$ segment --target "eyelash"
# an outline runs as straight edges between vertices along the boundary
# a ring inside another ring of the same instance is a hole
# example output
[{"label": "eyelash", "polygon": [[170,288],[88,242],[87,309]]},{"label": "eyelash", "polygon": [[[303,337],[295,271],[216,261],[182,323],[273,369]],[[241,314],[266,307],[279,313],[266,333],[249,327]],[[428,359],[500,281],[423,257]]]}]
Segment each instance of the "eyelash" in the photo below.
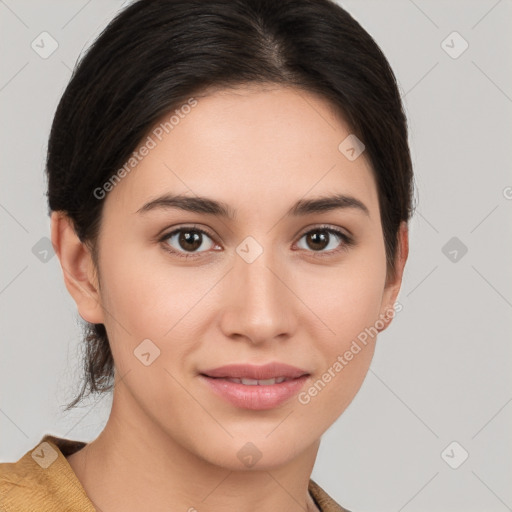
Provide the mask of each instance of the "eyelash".
[{"label": "eyelash", "polygon": [[[353,239],[345,233],[335,228],[321,225],[302,234],[299,239],[300,240],[306,235],[320,231],[324,231],[333,234],[341,239],[341,245],[336,249],[328,251],[317,252],[313,251],[306,251],[313,253],[314,257],[319,257],[319,258],[337,255],[339,252],[346,251],[355,243]],[[187,259],[200,257],[201,252],[197,253],[185,253],[172,249],[167,242],[167,240],[176,234],[181,232],[188,231],[198,232],[207,236],[213,240],[214,237],[208,232],[200,228],[193,226],[185,226],[174,230],[162,236],[158,241],[164,244],[164,249],[173,255],[183,259]]]}]

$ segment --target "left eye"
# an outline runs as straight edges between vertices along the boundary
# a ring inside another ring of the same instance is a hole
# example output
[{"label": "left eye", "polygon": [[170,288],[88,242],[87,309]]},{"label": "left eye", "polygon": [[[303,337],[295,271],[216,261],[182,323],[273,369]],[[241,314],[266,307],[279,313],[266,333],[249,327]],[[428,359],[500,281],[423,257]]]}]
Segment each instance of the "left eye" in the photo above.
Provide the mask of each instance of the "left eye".
[{"label": "left eye", "polygon": [[[309,249],[313,248],[313,252],[321,252],[332,253],[342,249],[346,249],[352,242],[351,238],[341,231],[331,228],[321,227],[323,228],[317,228],[306,233],[300,239],[306,238],[306,242],[309,246],[303,247],[301,248]],[[340,240],[341,242],[341,248],[340,245]]]}]

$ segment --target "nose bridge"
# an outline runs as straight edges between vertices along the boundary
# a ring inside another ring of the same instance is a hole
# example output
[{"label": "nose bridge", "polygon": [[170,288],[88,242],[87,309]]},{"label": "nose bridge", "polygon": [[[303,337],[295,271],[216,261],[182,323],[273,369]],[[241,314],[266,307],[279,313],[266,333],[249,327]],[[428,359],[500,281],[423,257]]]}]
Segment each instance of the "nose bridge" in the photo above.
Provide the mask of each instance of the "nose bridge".
[{"label": "nose bridge", "polygon": [[226,334],[238,334],[250,338],[253,342],[269,340],[285,333],[289,334],[292,327],[292,314],[293,306],[290,292],[285,285],[287,279],[283,272],[284,266],[279,264],[272,248],[265,248],[255,240],[249,237],[238,246],[228,292],[231,297],[226,304],[230,311],[225,311],[226,315],[230,320],[225,323]]},{"label": "nose bridge", "polygon": [[246,304],[249,304],[253,299],[260,302],[260,305],[270,307],[272,302],[276,300],[276,294],[281,294],[282,283],[276,278],[275,259],[270,250],[266,250],[253,261],[248,262],[242,258],[238,258],[238,260],[235,264],[235,270],[236,276],[244,290],[247,298]]}]

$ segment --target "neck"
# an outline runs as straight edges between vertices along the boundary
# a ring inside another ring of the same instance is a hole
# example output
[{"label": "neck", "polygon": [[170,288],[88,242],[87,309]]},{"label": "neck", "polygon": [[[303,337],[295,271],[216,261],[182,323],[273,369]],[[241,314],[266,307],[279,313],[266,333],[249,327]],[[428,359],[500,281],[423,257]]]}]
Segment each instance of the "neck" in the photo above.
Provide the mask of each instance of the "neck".
[{"label": "neck", "polygon": [[[234,470],[214,464],[201,457],[179,440],[171,438],[139,411],[135,414],[129,404],[129,399],[114,392],[113,406],[107,425],[98,437],[79,451],[68,457],[68,461],[94,506],[103,512],[128,512],[145,510],[181,510],[191,512],[225,512],[232,509],[241,512],[261,512],[271,510],[286,512],[310,512],[319,511],[308,491],[309,481],[319,446],[319,440],[286,464],[261,470],[254,469]],[[142,425],[139,418],[146,418]]]}]

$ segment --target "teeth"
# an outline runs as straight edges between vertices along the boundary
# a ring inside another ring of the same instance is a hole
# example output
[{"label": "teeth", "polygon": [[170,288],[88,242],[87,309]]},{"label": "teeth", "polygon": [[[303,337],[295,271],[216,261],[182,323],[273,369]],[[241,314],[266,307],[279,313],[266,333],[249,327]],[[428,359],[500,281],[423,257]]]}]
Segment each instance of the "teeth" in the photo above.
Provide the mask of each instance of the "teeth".
[{"label": "teeth", "polygon": [[284,377],[279,377],[275,378],[261,380],[244,378],[241,379],[237,378],[226,378],[229,382],[240,383],[246,385],[272,385],[278,383],[284,382],[286,380],[291,380]]},{"label": "teeth", "polygon": [[247,385],[258,385],[259,380],[243,378],[242,377],[241,382],[242,384]]},{"label": "teeth", "polygon": [[276,383],[276,378],[270,378],[272,379],[260,380],[258,381],[259,385],[272,385]]}]

